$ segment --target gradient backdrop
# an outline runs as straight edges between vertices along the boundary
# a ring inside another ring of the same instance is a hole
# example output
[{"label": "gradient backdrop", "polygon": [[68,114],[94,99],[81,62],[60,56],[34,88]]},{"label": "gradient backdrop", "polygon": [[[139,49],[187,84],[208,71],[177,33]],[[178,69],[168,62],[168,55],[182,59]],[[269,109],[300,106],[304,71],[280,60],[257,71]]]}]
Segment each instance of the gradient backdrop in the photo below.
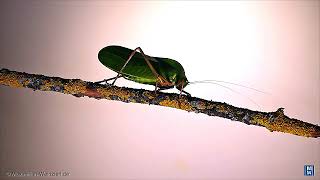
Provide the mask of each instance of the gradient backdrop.
[{"label": "gradient backdrop", "polygon": [[[291,1],[207,1],[200,2],[166,1],[8,1],[2,0],[0,4],[0,67],[25,72],[95,81],[116,75],[105,67],[97,59],[97,52],[105,46],[115,44],[133,48],[140,46],[146,54],[172,58],[181,62],[190,81],[208,79],[223,80],[250,86],[271,93],[267,94],[257,93],[247,89],[231,87],[243,95],[236,94],[219,86],[198,84],[185,88],[194,96],[225,102],[238,106],[265,111],[273,111],[284,106],[286,115],[311,123],[320,124],[320,77],[319,71],[320,27],[320,2],[311,0]],[[164,107],[82,98],[51,92],[35,92],[29,89],[14,89],[0,86],[0,150],[1,178],[5,177],[7,171],[65,171],[71,173],[68,178],[151,179],[312,179],[320,179],[320,139],[306,138],[282,133],[270,132],[266,129],[220,118],[187,112]],[[143,88],[153,90],[152,86],[146,86],[120,79],[116,85]],[[315,164],[315,177],[304,177],[304,164]],[[253,99],[259,106],[255,105],[247,97]]]}]

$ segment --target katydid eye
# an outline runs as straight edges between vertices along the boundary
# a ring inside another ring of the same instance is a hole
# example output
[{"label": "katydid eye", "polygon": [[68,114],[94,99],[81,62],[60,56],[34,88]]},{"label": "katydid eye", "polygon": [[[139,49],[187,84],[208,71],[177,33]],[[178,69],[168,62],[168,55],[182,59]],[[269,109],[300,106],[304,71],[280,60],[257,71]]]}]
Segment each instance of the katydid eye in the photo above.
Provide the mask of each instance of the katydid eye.
[{"label": "katydid eye", "polygon": [[176,80],[176,75],[173,75],[170,80],[173,82]]}]

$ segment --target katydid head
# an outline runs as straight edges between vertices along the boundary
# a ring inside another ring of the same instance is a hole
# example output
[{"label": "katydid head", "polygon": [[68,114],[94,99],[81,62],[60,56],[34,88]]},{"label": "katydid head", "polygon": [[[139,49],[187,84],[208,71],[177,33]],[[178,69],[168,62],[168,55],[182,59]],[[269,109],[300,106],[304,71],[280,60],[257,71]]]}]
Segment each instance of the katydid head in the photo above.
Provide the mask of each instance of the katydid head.
[{"label": "katydid head", "polygon": [[189,83],[186,77],[184,69],[182,65],[177,61],[173,59],[165,58],[162,59],[168,64],[164,69],[162,72],[165,74],[163,76],[175,87],[179,90],[182,91]]},{"label": "katydid head", "polygon": [[175,87],[179,90],[181,91],[182,90],[186,87],[189,83],[186,77],[185,76],[177,79],[176,79],[175,83]]}]

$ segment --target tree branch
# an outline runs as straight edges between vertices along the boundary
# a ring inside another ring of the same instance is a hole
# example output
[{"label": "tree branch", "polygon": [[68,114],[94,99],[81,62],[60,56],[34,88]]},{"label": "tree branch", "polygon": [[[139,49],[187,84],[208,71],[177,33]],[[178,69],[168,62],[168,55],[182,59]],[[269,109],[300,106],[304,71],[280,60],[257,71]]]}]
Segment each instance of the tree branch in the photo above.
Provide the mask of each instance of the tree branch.
[{"label": "tree branch", "polygon": [[236,107],[225,103],[209,101],[195,97],[190,97],[182,95],[180,99],[178,94],[158,92],[157,95],[152,91],[141,89],[137,89],[107,85],[104,85],[91,82],[87,82],[79,79],[65,79],[58,77],[51,77],[35,74],[30,74],[22,72],[11,71],[7,69],[0,69],[0,85],[3,85],[16,88],[24,87],[25,88],[30,88],[34,90],[49,91],[53,91],[66,94],[70,94],[79,97],[87,96],[87,97],[99,99],[104,99],[135,103],[148,104],[170,107],[183,110],[190,112],[201,113],[211,116],[216,116],[225,118],[251,125],[255,125],[264,127],[271,131],[277,131],[307,137],[320,137],[320,126],[312,124],[288,117],[284,114],[283,107],[274,112],[265,112],[253,111],[248,109]]}]

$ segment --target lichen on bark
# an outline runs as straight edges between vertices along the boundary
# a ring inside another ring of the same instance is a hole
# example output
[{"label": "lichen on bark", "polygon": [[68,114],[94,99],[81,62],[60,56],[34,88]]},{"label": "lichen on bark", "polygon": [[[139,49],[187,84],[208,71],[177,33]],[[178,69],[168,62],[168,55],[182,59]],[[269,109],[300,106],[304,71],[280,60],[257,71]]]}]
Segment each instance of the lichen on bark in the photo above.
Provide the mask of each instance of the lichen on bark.
[{"label": "lichen on bark", "polygon": [[265,127],[272,132],[273,131],[288,133],[300,136],[316,138],[320,136],[320,127],[316,125],[292,118],[290,118],[284,114],[283,107],[274,112],[261,112],[233,106],[226,103],[211,101],[195,97],[191,97],[182,95],[180,98],[179,94],[158,92],[156,94],[152,91],[141,89],[137,89],[98,84],[77,79],[66,79],[58,77],[52,77],[35,74],[30,74],[23,72],[18,72],[5,69],[0,69],[0,85],[3,85],[15,88],[30,88],[34,90],[47,91],[52,91],[60,93],[69,94],[78,97],[82,97],[86,96],[92,98],[114,100],[129,103],[133,103],[150,104],[169,107],[184,110],[189,112],[202,113],[211,116],[216,116],[236,121],[242,122],[249,125],[253,125]]}]

